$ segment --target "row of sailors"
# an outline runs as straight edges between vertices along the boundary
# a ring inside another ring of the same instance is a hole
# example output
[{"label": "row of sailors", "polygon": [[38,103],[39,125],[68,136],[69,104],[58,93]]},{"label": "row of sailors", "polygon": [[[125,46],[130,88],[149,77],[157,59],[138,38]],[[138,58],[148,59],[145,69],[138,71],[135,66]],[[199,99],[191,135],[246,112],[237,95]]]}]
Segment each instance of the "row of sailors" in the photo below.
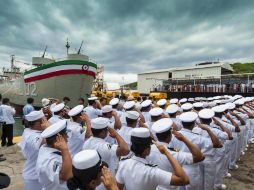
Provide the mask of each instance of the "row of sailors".
[{"label": "row of sailors", "polygon": [[[200,101],[193,104],[171,99],[170,104],[166,109],[167,101],[162,99],[157,102],[158,107],[152,108],[152,102],[148,100],[141,103],[141,111],[135,107],[135,101],[129,101],[123,104],[124,111],[117,110],[119,100],[115,98],[111,100],[110,104],[98,109],[95,96],[89,99],[89,106],[85,108],[81,105],[76,106],[67,113],[70,119],[66,120],[59,115],[64,108],[62,103],[52,106],[50,110],[55,114],[47,121],[42,111],[34,111],[25,116],[29,126],[24,131],[20,146],[26,159],[23,174],[26,189],[83,189],[149,189],[211,190],[216,189],[227,189],[223,182],[223,177],[230,177],[229,169],[238,169],[236,162],[247,149],[249,143],[253,142],[254,128],[254,102],[252,97],[244,98],[240,96],[226,97],[214,98],[208,102]],[[100,175],[110,172],[101,166],[101,161],[109,168],[111,175],[115,176],[118,188],[113,177],[110,184],[103,178],[103,185],[100,185]]]}]

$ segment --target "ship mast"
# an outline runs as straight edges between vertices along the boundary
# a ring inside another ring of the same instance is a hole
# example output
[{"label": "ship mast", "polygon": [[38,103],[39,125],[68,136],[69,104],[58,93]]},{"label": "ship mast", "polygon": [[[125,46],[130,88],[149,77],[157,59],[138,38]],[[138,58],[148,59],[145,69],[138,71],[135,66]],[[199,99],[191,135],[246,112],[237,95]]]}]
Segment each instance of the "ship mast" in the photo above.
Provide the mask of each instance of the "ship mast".
[{"label": "ship mast", "polygon": [[44,50],[44,54],[43,52],[42,58],[44,58],[47,48],[47,44]]},{"label": "ship mast", "polygon": [[80,54],[81,49],[83,44],[83,40],[77,53],[78,54]]},{"label": "ship mast", "polygon": [[68,54],[68,50],[70,47],[68,40],[68,37],[67,40],[66,46],[67,50],[67,56]]},{"label": "ship mast", "polygon": [[13,71],[14,67],[14,65],[15,55],[11,55],[11,71]]}]

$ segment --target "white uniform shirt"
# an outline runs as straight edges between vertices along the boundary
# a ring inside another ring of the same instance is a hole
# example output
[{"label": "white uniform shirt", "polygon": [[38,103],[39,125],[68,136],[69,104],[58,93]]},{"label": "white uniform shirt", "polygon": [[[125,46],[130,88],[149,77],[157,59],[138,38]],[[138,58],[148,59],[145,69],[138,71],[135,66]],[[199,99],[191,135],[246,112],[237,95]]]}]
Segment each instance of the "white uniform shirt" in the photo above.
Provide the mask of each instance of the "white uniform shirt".
[{"label": "white uniform shirt", "polygon": [[150,116],[149,112],[142,112],[143,117],[144,115],[145,122],[151,121],[151,114]]},{"label": "white uniform shirt", "polygon": [[84,130],[80,124],[75,122],[69,121],[67,127],[68,141],[68,145],[69,151],[72,157],[76,154],[82,150],[83,145],[85,141],[85,134]]},{"label": "white uniform shirt", "polygon": [[62,158],[61,154],[57,149],[51,148],[46,145],[44,145],[40,148],[36,165],[36,170],[38,174],[39,180],[39,181],[43,186],[43,190],[68,190],[66,184],[67,183],[60,180],[60,173],[62,166]]},{"label": "white uniform shirt", "polygon": [[[161,169],[172,173],[173,171],[173,169],[170,163],[165,155],[161,154],[157,147],[153,144],[151,147],[151,151],[148,157],[146,157],[146,159],[149,163],[154,164],[155,164]],[[191,153],[181,152],[183,151],[178,152],[173,150],[173,148],[170,148],[168,143],[160,142],[159,143],[165,146],[173,157],[177,160],[180,165],[186,165],[193,164],[193,157]],[[158,186],[156,190],[161,190],[176,189],[179,187],[171,186]]]},{"label": "white uniform shirt", "polygon": [[22,174],[23,178],[27,180],[34,180],[38,179],[38,176],[36,170],[36,163],[40,147],[43,139],[41,136],[41,131],[33,130],[29,128],[25,128],[25,129],[22,135],[22,139],[19,145],[24,156],[26,160],[24,166]]},{"label": "white uniform shirt", "polygon": [[48,120],[50,124],[53,124],[61,120],[61,117],[57,115],[54,115]]},{"label": "white uniform shirt", "polygon": [[5,104],[1,105],[2,114],[2,118],[5,123],[8,124],[14,124],[15,122],[14,118],[12,117],[14,116],[16,112],[14,108],[8,105],[3,105]]},{"label": "white uniform shirt", "polygon": [[162,170],[155,166],[149,164],[147,160],[144,159],[139,157],[133,156],[132,158],[121,161],[120,160],[119,168],[116,175],[116,179],[118,183],[123,184],[124,184],[126,190],[155,190],[158,185],[162,185],[169,186],[171,181],[172,173]]},{"label": "white uniform shirt", "polygon": [[97,118],[97,117],[102,115],[102,111],[93,107],[94,106],[87,106],[84,110],[90,119],[94,119]]},{"label": "white uniform shirt", "polygon": [[102,161],[106,162],[108,165],[110,170],[113,174],[114,175],[117,168],[118,163],[115,161],[119,160],[117,158],[116,151],[118,146],[116,144],[112,145],[108,143],[103,139],[95,137],[91,137],[84,143],[83,148],[84,149],[93,149],[97,150],[101,157]]},{"label": "white uniform shirt", "polygon": [[131,141],[131,133],[134,128],[126,126],[122,126],[120,130],[119,129],[118,133],[124,140],[128,145],[130,149]]},{"label": "white uniform shirt", "polygon": [[177,130],[180,131],[183,127],[181,120],[180,121],[179,116],[175,117],[177,118],[170,118],[176,125],[177,126]]}]

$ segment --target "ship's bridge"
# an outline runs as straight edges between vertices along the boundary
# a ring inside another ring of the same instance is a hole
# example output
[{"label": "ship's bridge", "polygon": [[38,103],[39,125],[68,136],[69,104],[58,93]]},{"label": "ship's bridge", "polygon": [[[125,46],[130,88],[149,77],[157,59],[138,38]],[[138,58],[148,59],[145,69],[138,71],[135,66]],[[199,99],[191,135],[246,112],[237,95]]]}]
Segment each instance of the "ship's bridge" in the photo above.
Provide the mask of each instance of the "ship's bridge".
[{"label": "ship's bridge", "polygon": [[32,57],[32,65],[36,66],[40,66],[46,64],[54,63],[56,61],[53,59],[42,57]]}]

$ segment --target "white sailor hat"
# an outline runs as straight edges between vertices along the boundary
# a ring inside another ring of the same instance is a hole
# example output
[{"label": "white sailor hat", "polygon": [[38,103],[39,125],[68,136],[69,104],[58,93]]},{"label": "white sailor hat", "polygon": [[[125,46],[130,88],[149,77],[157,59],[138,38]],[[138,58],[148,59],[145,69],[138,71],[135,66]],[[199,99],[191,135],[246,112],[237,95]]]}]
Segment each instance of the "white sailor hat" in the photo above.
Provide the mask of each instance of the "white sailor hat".
[{"label": "white sailor hat", "polygon": [[202,119],[210,119],[214,117],[215,113],[212,109],[201,109],[203,110],[199,111],[198,116]]},{"label": "white sailor hat", "polygon": [[101,117],[97,117],[99,118],[92,119],[91,122],[91,128],[96,129],[103,129],[108,127],[109,125],[109,119],[107,118]]},{"label": "white sailor hat", "polygon": [[119,103],[119,99],[117,98],[112,98],[114,99],[110,100],[109,104],[113,106]]},{"label": "white sailor hat", "polygon": [[89,97],[88,100],[97,100],[99,98],[95,96],[91,96],[93,97]]},{"label": "white sailor hat", "polygon": [[207,108],[209,105],[209,103],[205,102],[203,102],[203,108]]},{"label": "white sailor hat", "polygon": [[229,110],[235,109],[236,105],[233,103],[230,102],[226,104]]},{"label": "white sailor hat", "polygon": [[140,114],[136,111],[128,111],[127,110],[126,115],[127,118],[135,120],[139,118]]},{"label": "white sailor hat", "polygon": [[162,133],[167,131],[171,129],[173,122],[170,118],[163,118],[155,122],[154,123],[152,126],[152,131],[156,133]]},{"label": "white sailor hat", "polygon": [[201,108],[205,105],[201,102],[195,102],[194,104],[193,102],[193,107],[200,108]]},{"label": "white sailor hat", "polygon": [[146,100],[142,102],[141,105],[142,109],[144,107],[147,107],[151,105],[152,103],[152,101],[150,100]]},{"label": "white sailor hat", "polygon": [[101,108],[103,114],[104,113],[108,113],[113,111],[113,109],[111,105],[106,105]]},{"label": "white sailor hat", "polygon": [[180,107],[175,104],[172,104],[168,106],[166,110],[167,113],[169,114],[173,114],[177,112],[177,110],[178,112],[180,108],[178,108]]},{"label": "white sailor hat", "polygon": [[51,108],[50,109],[52,113],[53,111],[53,113],[61,111],[63,108],[64,110],[65,104],[63,103],[59,103],[61,104],[57,104]]},{"label": "white sailor hat", "polygon": [[223,103],[221,101],[221,100],[215,99],[217,100],[212,101],[217,104]]},{"label": "white sailor hat", "polygon": [[78,105],[76,106],[69,111],[68,114],[71,118],[72,117],[75,116],[79,114],[83,111],[84,107],[83,105]]},{"label": "white sailor hat", "polygon": [[101,163],[101,159],[97,151],[95,150],[82,150],[82,151],[78,153],[73,157],[72,161],[72,165],[73,165],[75,169],[82,170],[88,169],[93,167],[97,165],[100,166],[99,163]]},{"label": "white sailor hat", "polygon": [[170,104],[177,104],[178,103],[178,99],[176,98],[174,98],[170,100]]},{"label": "white sailor hat", "polygon": [[198,114],[194,112],[186,112],[182,113],[179,117],[179,119],[183,122],[193,122],[198,118]]},{"label": "white sailor hat", "polygon": [[131,136],[134,137],[142,138],[146,138],[150,137],[150,131],[146,128],[134,128],[131,132]]},{"label": "white sailor hat", "polygon": [[179,103],[183,103],[187,102],[187,98],[183,98],[179,100]]},{"label": "white sailor hat", "polygon": [[66,120],[60,120],[46,128],[41,134],[41,137],[44,138],[48,138],[53,136],[57,134],[63,130],[66,129],[67,124]]},{"label": "white sailor hat", "polygon": [[236,106],[237,105],[243,105],[245,102],[242,100],[240,99],[234,102]]},{"label": "white sailor hat", "polygon": [[154,108],[152,108],[149,112],[150,115],[153,116],[158,116],[162,115],[163,111],[163,109],[158,107]]},{"label": "white sailor hat", "polygon": [[225,106],[216,106],[212,108],[213,111],[217,113],[221,113],[225,111]]},{"label": "white sailor hat", "polygon": [[194,106],[190,103],[183,103],[185,104],[181,105],[181,109],[186,110],[191,110],[193,107]]},{"label": "white sailor hat", "polygon": [[44,98],[40,101],[42,102],[42,106],[44,107],[49,105],[50,104],[50,100],[46,98]]},{"label": "white sailor hat", "polygon": [[50,105],[50,110],[55,106],[58,104],[54,103]]},{"label": "white sailor hat", "polygon": [[162,106],[166,105],[167,101],[166,99],[159,99],[161,100],[157,101],[157,105],[160,106]]},{"label": "white sailor hat", "polygon": [[213,107],[217,105],[215,102],[209,102],[208,105],[209,107]]},{"label": "white sailor hat", "polygon": [[194,98],[188,98],[189,103],[190,102],[194,102]]},{"label": "white sailor hat", "polygon": [[28,121],[35,121],[41,119],[45,116],[43,112],[42,111],[42,110],[38,111],[33,111],[26,115],[25,114],[25,119]]},{"label": "white sailor hat", "polygon": [[126,109],[129,109],[135,106],[135,102],[133,101],[128,101],[126,102],[125,102],[123,106],[125,110]]},{"label": "white sailor hat", "polygon": [[244,97],[241,95],[235,95],[234,98],[238,99]]},{"label": "white sailor hat", "polygon": [[208,101],[212,101],[213,99],[213,97],[208,97],[207,99]]}]

